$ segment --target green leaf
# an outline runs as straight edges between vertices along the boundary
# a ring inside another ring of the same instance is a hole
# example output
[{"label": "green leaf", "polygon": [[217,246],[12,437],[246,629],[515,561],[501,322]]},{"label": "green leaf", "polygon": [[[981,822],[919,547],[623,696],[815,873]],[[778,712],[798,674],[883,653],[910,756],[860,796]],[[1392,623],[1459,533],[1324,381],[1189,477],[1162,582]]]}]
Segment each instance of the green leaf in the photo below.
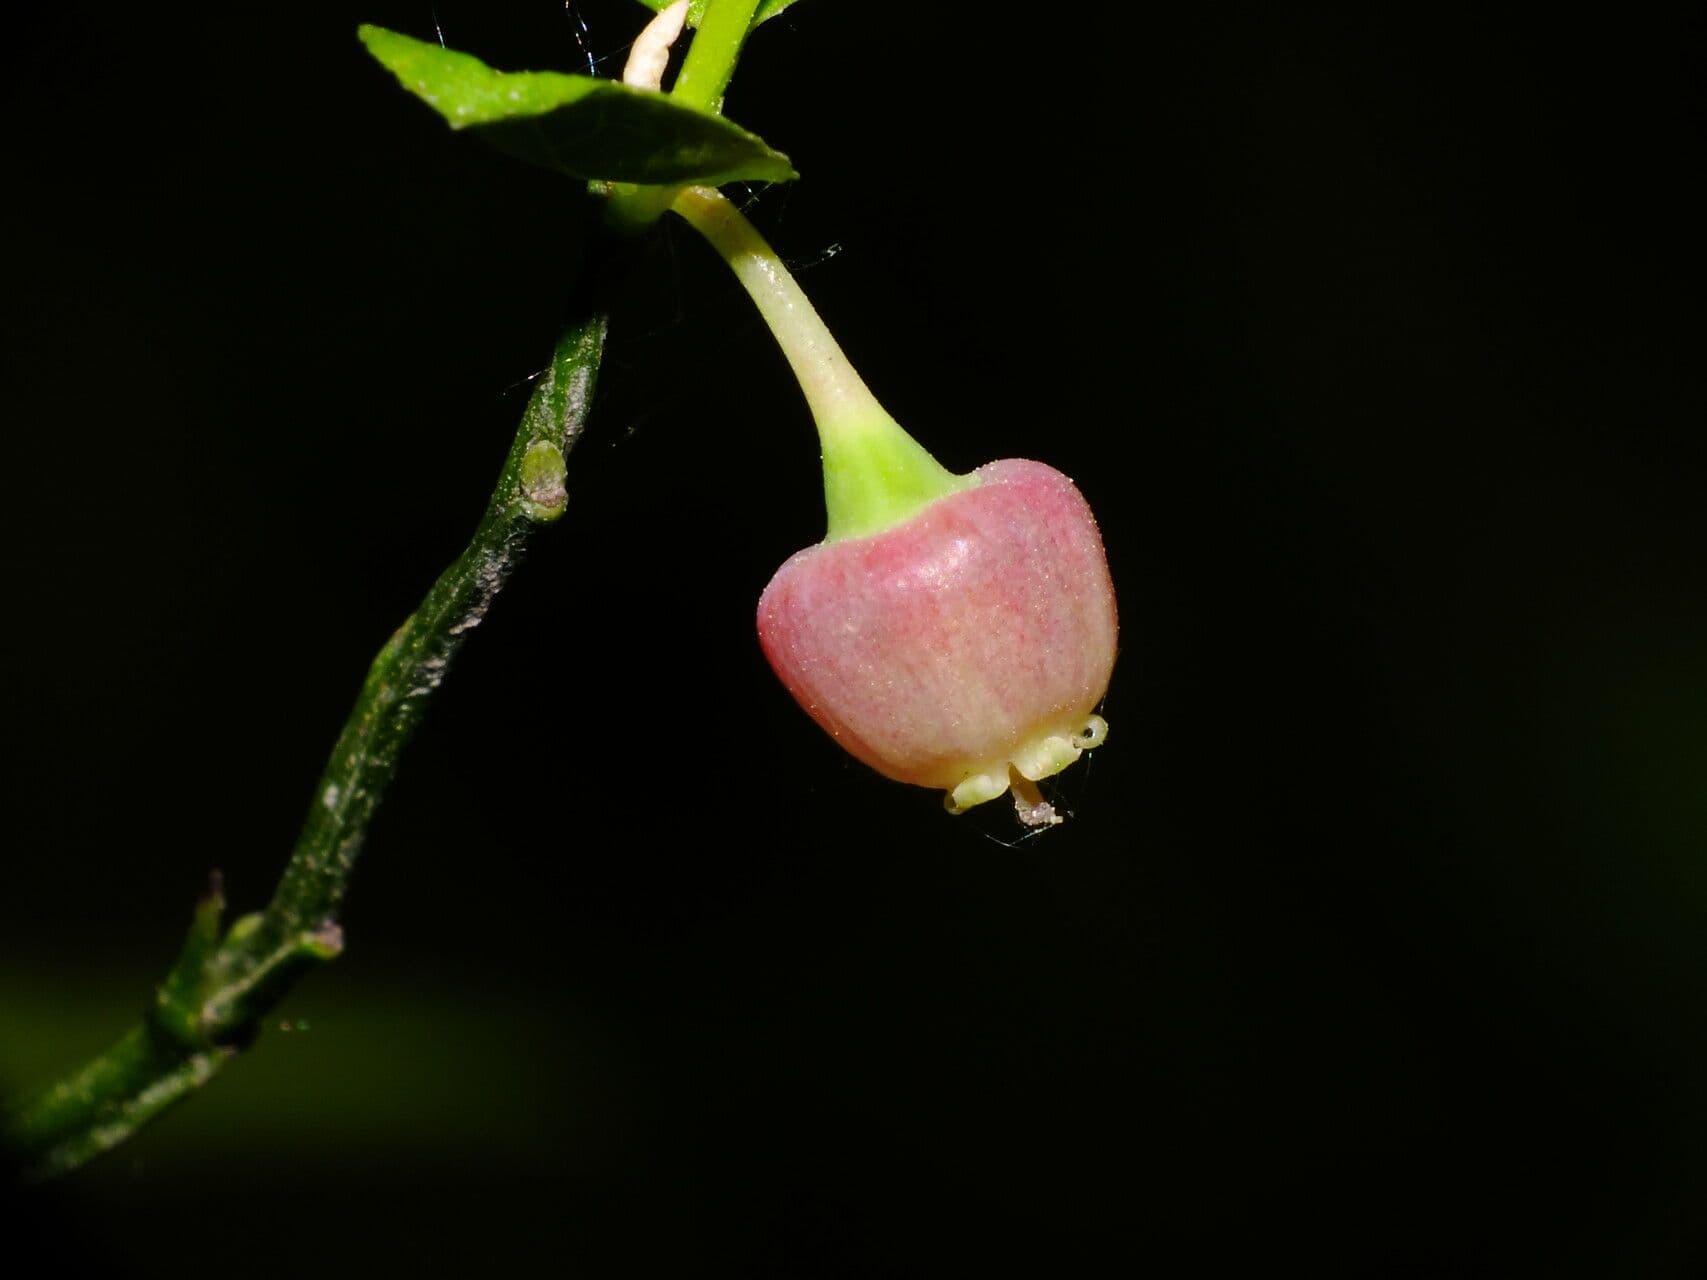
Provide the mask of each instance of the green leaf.
[{"label": "green leaf", "polygon": [[[797,0],[763,0],[756,11],[752,23],[754,27],[780,13],[791,6]],[[690,26],[697,27],[709,0],[691,0],[689,9],[688,20]],[[675,0],[640,0],[644,4],[655,11],[661,11]]]},{"label": "green leaf", "polygon": [[551,72],[499,73],[472,56],[366,24],[357,33],[369,52],[411,92],[437,111],[455,129],[469,128],[519,158],[584,179],[647,184],[720,183],[739,180],[784,181],[798,177],[786,156],[719,115],[692,108],[663,95],[599,78]]}]

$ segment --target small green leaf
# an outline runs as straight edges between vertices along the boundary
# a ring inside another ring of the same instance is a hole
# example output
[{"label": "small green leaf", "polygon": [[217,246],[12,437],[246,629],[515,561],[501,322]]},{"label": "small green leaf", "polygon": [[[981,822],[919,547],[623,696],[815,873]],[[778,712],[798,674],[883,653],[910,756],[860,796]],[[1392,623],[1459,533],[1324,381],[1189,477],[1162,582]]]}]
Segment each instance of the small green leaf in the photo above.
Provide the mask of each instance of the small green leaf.
[{"label": "small green leaf", "polygon": [[[755,13],[752,24],[755,27],[780,13],[791,6],[797,0],[762,0]],[[689,25],[697,28],[709,0],[691,0],[689,9],[688,20]],[[661,11],[675,0],[640,0],[648,7],[656,11]]]},{"label": "small green leaf", "polygon": [[499,73],[472,56],[366,24],[357,31],[367,50],[411,92],[437,111],[455,129],[471,128],[517,157],[585,179],[648,184],[704,183],[711,186],[735,180],[786,181],[797,176],[787,157],[721,116],[689,107],[658,93],[632,88],[615,81],[553,72]]}]

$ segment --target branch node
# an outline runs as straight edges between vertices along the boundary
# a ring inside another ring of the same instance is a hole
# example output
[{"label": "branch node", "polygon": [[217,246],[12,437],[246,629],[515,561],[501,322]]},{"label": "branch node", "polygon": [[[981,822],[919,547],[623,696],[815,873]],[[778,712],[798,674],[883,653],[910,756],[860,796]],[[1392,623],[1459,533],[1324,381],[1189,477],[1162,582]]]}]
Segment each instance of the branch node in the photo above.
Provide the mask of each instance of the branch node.
[{"label": "branch node", "polygon": [[567,503],[566,480],[566,463],[562,452],[557,445],[547,440],[536,440],[528,447],[521,461],[519,484],[523,510],[534,521],[548,523],[557,519],[563,512]]},{"label": "branch node", "polygon": [[314,930],[301,935],[298,941],[298,949],[306,956],[323,961],[329,961],[338,957],[344,949],[344,936],[340,925],[329,918]]}]

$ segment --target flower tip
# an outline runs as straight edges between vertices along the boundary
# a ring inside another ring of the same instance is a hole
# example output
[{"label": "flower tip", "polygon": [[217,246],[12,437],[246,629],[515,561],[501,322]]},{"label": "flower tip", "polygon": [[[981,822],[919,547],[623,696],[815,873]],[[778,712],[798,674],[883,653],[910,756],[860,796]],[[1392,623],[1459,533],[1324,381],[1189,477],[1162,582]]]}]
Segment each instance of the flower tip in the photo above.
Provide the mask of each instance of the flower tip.
[{"label": "flower tip", "polygon": [[944,804],[949,813],[958,816],[978,805],[997,798],[1009,789],[1009,780],[1005,775],[992,772],[977,774],[967,778],[945,793]]},{"label": "flower tip", "polygon": [[1101,746],[1106,740],[1108,729],[1107,721],[1101,716],[1093,713],[1089,715],[1080,731],[1071,738],[1072,745],[1081,750],[1090,750]]},{"label": "flower tip", "polygon": [[1027,826],[1057,825],[1064,819],[1044,800],[1035,783],[1059,773],[1078,760],[1083,753],[1105,743],[1109,727],[1103,717],[1093,713],[1086,716],[1078,731],[1069,735],[1057,733],[1034,738],[1021,745],[1004,765],[971,774],[943,795],[947,812],[957,816],[1012,790],[1018,819]]}]

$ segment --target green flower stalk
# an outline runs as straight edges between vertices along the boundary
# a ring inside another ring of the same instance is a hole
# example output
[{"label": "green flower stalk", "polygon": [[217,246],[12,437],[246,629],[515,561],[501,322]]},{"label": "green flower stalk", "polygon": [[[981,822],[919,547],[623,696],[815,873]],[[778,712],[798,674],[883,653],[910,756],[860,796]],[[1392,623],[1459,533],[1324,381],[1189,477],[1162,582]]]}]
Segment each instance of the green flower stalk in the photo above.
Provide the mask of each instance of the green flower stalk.
[{"label": "green flower stalk", "polygon": [[792,367],[818,427],[822,448],[829,540],[874,533],[909,516],[928,503],[972,486],[972,478],[952,475],[894,421],[860,378],[799,286],[752,224],[721,194],[709,188],[690,188],[679,195],[672,207],[714,246],[752,297]]}]

